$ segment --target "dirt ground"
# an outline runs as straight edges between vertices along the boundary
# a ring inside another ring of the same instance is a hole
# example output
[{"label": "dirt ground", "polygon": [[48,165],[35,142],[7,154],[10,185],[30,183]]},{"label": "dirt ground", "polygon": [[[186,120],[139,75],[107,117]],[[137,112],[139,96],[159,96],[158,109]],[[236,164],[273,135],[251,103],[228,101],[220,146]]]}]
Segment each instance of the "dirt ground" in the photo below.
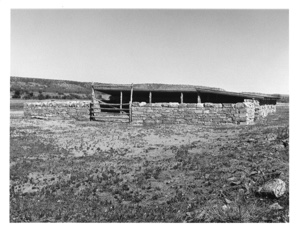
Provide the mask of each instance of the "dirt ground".
[{"label": "dirt ground", "polygon": [[[24,119],[21,111],[11,111],[10,140],[10,222],[17,222],[289,222],[289,148],[288,144],[289,132],[289,112],[288,105],[278,106],[277,112],[255,125],[247,126],[213,126],[208,127],[197,125],[165,125],[146,127],[135,127],[128,124],[89,122]],[[287,192],[280,198],[260,195],[256,190],[267,181],[274,178],[279,178],[286,182]],[[283,208],[275,209],[270,206],[276,202]]]}]

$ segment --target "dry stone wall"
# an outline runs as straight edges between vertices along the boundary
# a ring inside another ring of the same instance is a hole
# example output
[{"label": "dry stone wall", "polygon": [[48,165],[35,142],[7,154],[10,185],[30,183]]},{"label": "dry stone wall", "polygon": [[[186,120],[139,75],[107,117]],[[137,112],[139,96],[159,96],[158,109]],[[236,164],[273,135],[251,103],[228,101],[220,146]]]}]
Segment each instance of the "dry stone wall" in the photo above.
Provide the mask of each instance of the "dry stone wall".
[{"label": "dry stone wall", "polygon": [[74,101],[62,102],[51,101],[47,102],[40,102],[24,103],[24,116],[27,117],[41,118],[50,119],[61,119],[68,120],[72,119],[79,120],[83,121],[90,120],[90,101]]},{"label": "dry stone wall", "polygon": [[135,125],[166,124],[190,124],[209,125],[216,124],[220,125],[225,124],[248,124],[253,123],[254,119],[254,105],[251,103],[221,104],[206,103],[190,104],[168,103],[152,103],[154,104],[138,103],[134,102],[132,106],[132,123]]},{"label": "dry stone wall", "polygon": [[276,110],[276,108],[270,105],[259,106],[259,102],[254,100],[246,100],[242,103],[231,104],[229,103],[218,104],[210,103],[184,104],[174,103],[142,103],[134,102],[132,106],[132,123],[135,125],[169,124],[186,124],[209,125],[241,124],[242,125],[253,124],[256,119],[256,113],[259,117],[263,117]]},{"label": "dry stone wall", "polygon": [[[239,124],[243,125],[252,124],[260,118],[276,111],[276,105],[259,105],[259,102],[255,100],[245,100],[244,102],[235,104],[227,103],[220,104],[208,103],[202,103],[192,104],[185,103],[181,104],[177,103],[157,103],[133,102],[132,107],[132,125],[138,125],[171,124],[219,125],[234,124]],[[87,121],[90,121],[90,101],[74,101],[62,102],[51,101],[47,102],[24,103],[24,113],[25,117],[30,117],[50,119],[71,119]]]},{"label": "dry stone wall", "polygon": [[256,121],[267,116],[269,114],[276,112],[276,105],[260,105],[258,100],[247,99],[243,102],[248,103],[253,103],[254,107],[254,121]]},{"label": "dry stone wall", "polygon": [[275,112],[276,112],[276,105],[261,105],[258,110],[259,114],[261,117],[265,117],[269,114]]}]

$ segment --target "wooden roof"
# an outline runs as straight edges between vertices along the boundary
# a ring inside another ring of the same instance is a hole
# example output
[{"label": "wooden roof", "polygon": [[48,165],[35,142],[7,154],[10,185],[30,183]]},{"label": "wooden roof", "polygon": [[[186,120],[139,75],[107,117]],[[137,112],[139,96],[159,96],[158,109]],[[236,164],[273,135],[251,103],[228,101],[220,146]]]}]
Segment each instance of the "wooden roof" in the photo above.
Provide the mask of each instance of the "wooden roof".
[{"label": "wooden roof", "polygon": [[[221,95],[233,96],[246,98],[253,99],[251,98],[258,99],[278,100],[280,98],[276,95],[270,95],[266,94],[237,92],[226,91],[222,89],[218,88],[213,88],[201,86],[189,85],[180,85],[172,84],[174,85],[166,84],[133,84],[133,90],[139,92],[169,92],[178,93],[182,92],[184,93],[188,92],[199,93],[207,93]],[[111,84],[97,83],[93,85],[95,91],[96,90],[110,94],[121,91],[125,92],[131,90],[131,84]]]},{"label": "wooden roof", "polygon": [[234,92],[222,90],[217,90],[205,88],[196,88],[197,92],[200,93],[208,93],[221,95],[234,96],[247,98],[252,99],[263,99],[274,100],[278,100],[279,98],[278,96],[266,94],[250,93]]},{"label": "wooden roof", "polygon": [[[196,87],[206,88],[201,86],[187,85],[167,84],[158,84],[152,83],[154,84],[150,84],[144,83],[146,84],[134,84],[133,87],[134,91],[149,92],[149,91],[154,92],[192,92],[196,93],[197,92]],[[108,92],[123,91],[130,91],[131,89],[131,84],[104,84],[96,83],[98,84],[94,84],[94,89],[98,91]],[[211,88],[216,90],[220,90],[222,89],[216,88]]]}]

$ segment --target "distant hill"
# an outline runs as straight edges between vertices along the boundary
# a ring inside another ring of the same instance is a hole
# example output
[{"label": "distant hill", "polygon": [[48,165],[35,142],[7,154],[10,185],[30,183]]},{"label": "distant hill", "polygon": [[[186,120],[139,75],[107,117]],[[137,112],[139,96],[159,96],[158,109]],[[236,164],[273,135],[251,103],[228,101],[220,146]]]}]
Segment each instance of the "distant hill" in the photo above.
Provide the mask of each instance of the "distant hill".
[{"label": "distant hill", "polygon": [[18,77],[12,76],[10,82],[11,90],[20,90],[34,91],[53,92],[74,93],[82,93],[86,94],[91,92],[91,83],[89,82],[82,82],[63,80],[42,79],[36,78],[30,78]]},{"label": "distant hill", "polygon": [[10,79],[10,88],[11,98],[32,99],[90,99],[91,91],[91,82],[82,82],[63,80],[42,79],[36,78],[19,77],[11,76]]},{"label": "distant hill", "polygon": [[[47,99],[51,98],[64,99],[91,99],[91,82],[81,82],[65,80],[42,79],[38,78],[21,77],[11,76],[10,83],[11,98],[32,99]],[[135,85],[146,88],[150,86],[155,88],[155,89],[171,87],[175,86],[177,88],[192,88],[197,87],[213,89],[218,90],[222,90],[224,89],[200,86],[190,85],[167,84],[148,83],[136,84]],[[119,84],[95,83],[97,85],[103,85],[116,86]],[[105,98],[105,94],[97,92],[97,94]]]},{"label": "distant hill", "polygon": [[[91,82],[83,82],[64,80],[42,79],[38,78],[22,77],[10,76],[10,92],[12,98],[31,99],[48,99],[52,98],[61,99],[91,99]],[[165,84],[145,83],[142,84],[138,84],[139,87],[143,87],[145,88],[150,86],[155,87],[155,89],[171,87],[192,88],[196,87],[220,90],[224,89],[218,88],[190,85]],[[289,96],[287,95],[274,94],[281,98],[280,102],[289,102]],[[108,84],[106,83],[102,85],[119,85],[117,84]],[[94,83],[97,85],[101,85],[103,83]],[[104,98],[103,93],[98,93],[98,95],[102,95]]]}]

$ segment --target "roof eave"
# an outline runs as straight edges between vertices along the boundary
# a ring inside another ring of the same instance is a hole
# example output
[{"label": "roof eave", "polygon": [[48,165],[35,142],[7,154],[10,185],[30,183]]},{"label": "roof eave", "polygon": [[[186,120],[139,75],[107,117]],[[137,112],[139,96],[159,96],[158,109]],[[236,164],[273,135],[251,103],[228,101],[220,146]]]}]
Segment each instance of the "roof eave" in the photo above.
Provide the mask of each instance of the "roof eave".
[{"label": "roof eave", "polygon": [[240,97],[244,98],[257,99],[277,100],[279,99],[279,98],[268,95],[264,95],[248,94],[240,93],[236,92],[232,92],[216,90],[204,89],[196,88],[197,92],[200,93],[208,93],[222,95],[226,95]]}]

